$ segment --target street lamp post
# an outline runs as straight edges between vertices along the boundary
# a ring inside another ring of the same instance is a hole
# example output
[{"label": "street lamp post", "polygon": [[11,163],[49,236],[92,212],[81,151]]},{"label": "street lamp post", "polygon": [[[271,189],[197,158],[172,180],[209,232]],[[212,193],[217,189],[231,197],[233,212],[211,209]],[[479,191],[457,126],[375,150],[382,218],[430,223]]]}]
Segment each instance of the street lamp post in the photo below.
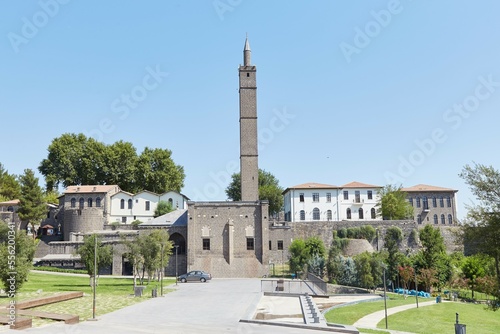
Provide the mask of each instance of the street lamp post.
[{"label": "street lamp post", "polygon": [[96,320],[96,277],[98,268],[97,267],[97,236],[98,235],[94,234],[94,268],[93,287],[93,315],[92,320]]},{"label": "street lamp post", "polygon": [[163,254],[164,249],[164,245],[162,242],[161,247],[161,264],[160,281],[160,295],[163,296],[163,278],[165,267],[164,269]]},{"label": "street lamp post", "polygon": [[416,267],[414,268],[415,282],[415,289],[416,293],[415,294],[416,300],[416,304],[417,308],[419,307],[418,302],[418,289],[417,276]]},{"label": "street lamp post", "polygon": [[176,286],[178,283],[178,259],[177,261],[178,249],[179,245],[175,245],[174,248],[175,246],[175,270],[176,282]]},{"label": "street lamp post", "polygon": [[385,327],[387,330],[388,326],[387,313],[386,294],[386,270],[384,266],[383,276],[384,284],[384,300],[385,318]]}]

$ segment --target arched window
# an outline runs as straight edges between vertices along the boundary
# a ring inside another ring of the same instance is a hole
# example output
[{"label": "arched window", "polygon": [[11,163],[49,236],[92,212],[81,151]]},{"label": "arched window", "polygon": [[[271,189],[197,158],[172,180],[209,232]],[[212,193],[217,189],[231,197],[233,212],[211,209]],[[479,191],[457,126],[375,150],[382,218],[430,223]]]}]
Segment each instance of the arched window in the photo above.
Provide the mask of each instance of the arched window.
[{"label": "arched window", "polygon": [[359,219],[364,219],[364,213],[362,208],[359,208],[358,211]]},{"label": "arched window", "polygon": [[451,207],[451,199],[448,195],[446,199],[447,199],[447,207]]},{"label": "arched window", "polygon": [[173,208],[173,199],[171,198],[169,198],[168,201],[168,202]]},{"label": "arched window", "polygon": [[[176,232],[171,235],[169,239],[173,244],[174,246],[172,249],[172,256],[175,256],[176,250],[176,248],[177,248],[177,254],[185,254],[186,252],[186,242],[183,236],[180,234]],[[174,247],[177,246],[179,246],[178,247]]]},{"label": "arched window", "polygon": [[420,197],[417,197],[416,200],[416,207],[419,208],[421,207]]},{"label": "arched window", "polygon": [[352,209],[348,208],[346,210],[346,215],[347,219],[351,219],[351,210]]},{"label": "arched window", "polygon": [[448,214],[448,224],[451,224],[449,225],[453,224],[453,222],[452,215],[450,214]]},{"label": "arched window", "polygon": [[408,200],[411,206],[413,206],[413,198],[409,197],[411,198],[408,198]]},{"label": "arched window", "polygon": [[82,209],[84,208],[84,199],[82,196],[79,200],[79,208]]},{"label": "arched window", "polygon": [[418,224],[422,224],[422,219],[420,214],[418,215],[417,216],[417,220]]},{"label": "arched window", "polygon": [[133,206],[132,202],[133,203],[132,199],[129,199],[128,202],[128,209],[132,209],[132,204]]},{"label": "arched window", "polygon": [[437,214],[434,214],[434,224],[438,224],[438,218]]},{"label": "arched window", "polygon": [[332,220],[332,212],[331,210],[327,210],[327,220],[330,221]]},{"label": "arched window", "polygon": [[74,208],[76,207],[76,200],[77,199],[73,198],[71,200],[71,207]]},{"label": "arched window", "polygon": [[433,207],[437,207],[437,198],[435,197],[432,198]]},{"label": "arched window", "polygon": [[375,208],[371,208],[371,217],[372,219],[376,219],[376,210]]},{"label": "arched window", "polygon": [[301,221],[305,220],[305,212],[306,211],[302,210],[300,212],[300,220],[303,220]]},{"label": "arched window", "polygon": [[98,197],[96,199],[96,207],[101,207],[101,199],[102,198]]},{"label": "arched window", "polygon": [[445,220],[445,215],[443,214],[442,213],[440,219],[441,217],[441,224],[445,224],[446,223]]},{"label": "arched window", "polygon": [[442,195],[440,198],[440,207],[444,207],[444,199]]},{"label": "arched window", "polygon": [[423,199],[423,208],[424,210],[428,210],[429,208],[428,204],[428,200],[426,196],[424,196]]},{"label": "arched window", "polygon": [[124,209],[125,207],[125,201],[126,200],[122,199],[120,201],[120,209]]},{"label": "arched window", "polygon": [[314,208],[313,211],[313,220],[320,220],[320,210],[318,208]]},{"label": "arched window", "polygon": [[92,207],[93,203],[93,202],[92,198],[89,198],[87,202],[88,202],[88,207]]},{"label": "arched window", "polygon": [[8,212],[14,212],[14,210],[13,206],[8,206],[7,211]]}]

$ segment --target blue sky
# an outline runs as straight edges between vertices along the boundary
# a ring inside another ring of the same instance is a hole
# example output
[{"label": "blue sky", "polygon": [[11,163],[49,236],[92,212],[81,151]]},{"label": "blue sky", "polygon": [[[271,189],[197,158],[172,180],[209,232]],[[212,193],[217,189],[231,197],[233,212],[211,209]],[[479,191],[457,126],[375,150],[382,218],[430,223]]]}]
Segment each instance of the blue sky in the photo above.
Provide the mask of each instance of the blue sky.
[{"label": "blue sky", "polygon": [[379,185],[393,183],[411,186],[421,183],[457,189],[459,217],[465,216],[464,203],[471,203],[473,196],[458,175],[464,165],[474,162],[500,167],[500,155],[495,153],[500,137],[500,84],[499,1],[309,1],[210,0],[206,1],[131,1],[55,0],[25,1],[5,0],[0,15],[0,139],[4,147],[0,152],[0,161],[10,173],[21,174],[25,168],[37,169],[51,141],[64,133],[84,133],[109,144],[119,140],[131,141],[140,153],[145,146],[171,149],[175,162],[185,167],[186,179],[182,192],[194,200],[224,200],[230,174],[239,170],[238,73],[246,32],[252,49],[252,62],[258,67],[259,165],[276,176],[284,188],[306,182],[316,182],[341,185],[354,180]]}]

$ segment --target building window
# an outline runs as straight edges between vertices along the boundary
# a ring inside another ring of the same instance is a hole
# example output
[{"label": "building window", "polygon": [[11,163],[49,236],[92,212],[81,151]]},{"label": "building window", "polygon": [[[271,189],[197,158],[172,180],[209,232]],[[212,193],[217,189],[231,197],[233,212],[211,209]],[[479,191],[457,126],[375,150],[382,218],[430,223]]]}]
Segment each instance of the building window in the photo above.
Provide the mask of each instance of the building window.
[{"label": "building window", "polygon": [[348,191],[343,191],[343,196],[344,200],[348,200],[349,198]]},{"label": "building window", "polygon": [[273,241],[269,240],[269,250],[272,250],[272,242]]},{"label": "building window", "polygon": [[364,219],[364,213],[362,208],[359,208],[358,211],[359,219]]},{"label": "building window", "polygon": [[447,199],[447,207],[451,207],[451,199],[448,195],[446,199]]},{"label": "building window", "polygon": [[313,211],[313,220],[320,220],[320,210],[318,208],[314,208]]},{"label": "building window", "polygon": [[361,203],[360,195],[360,191],[355,191],[355,202],[357,203]]},{"label": "building window", "polygon": [[301,221],[305,220],[305,212],[306,211],[302,210],[300,212],[300,220],[303,220]]},{"label": "building window", "polygon": [[171,198],[169,198],[168,201],[168,202],[173,208],[173,199]]},{"label": "building window", "polygon": [[71,200],[71,207],[74,208],[76,207],[76,200],[77,199],[73,198]]},{"label": "building window", "polygon": [[329,193],[326,193],[326,202],[331,202],[331,193],[327,192]]},{"label": "building window", "polygon": [[417,220],[418,224],[422,224],[422,219],[420,213],[417,217]]},{"label": "building window", "polygon": [[417,208],[420,208],[421,206],[420,197],[417,197],[416,200],[416,204]]},{"label": "building window", "polygon": [[247,238],[247,250],[254,250],[254,238]]},{"label": "building window", "polygon": [[312,194],[313,200],[313,202],[319,202],[319,193],[314,193]]},{"label": "building window", "polygon": [[408,200],[411,206],[413,206],[413,198],[410,197]]},{"label": "building window", "polygon": [[437,198],[435,197],[433,197],[432,201],[434,209],[436,206],[437,208]]},{"label": "building window", "polygon": [[127,221],[127,217],[125,216],[123,217],[122,218],[122,223],[126,223]]},{"label": "building window", "polygon": [[352,209],[348,208],[347,207],[346,212],[347,219],[351,219],[351,210]]},{"label": "building window", "polygon": [[452,215],[450,214],[448,214],[448,224],[451,224],[449,225],[453,224],[453,222]]},{"label": "building window", "polygon": [[440,207],[444,207],[444,199],[441,195],[440,200]]},{"label": "building window", "polygon": [[428,205],[428,201],[427,197],[424,196],[423,198],[422,205],[423,203],[423,208],[424,210],[428,210],[429,209]]},{"label": "building window", "polygon": [[443,214],[442,213],[440,219],[441,217],[441,224],[445,224],[446,223],[445,219],[445,215]]},{"label": "building window", "polygon": [[278,240],[277,243],[277,249],[279,250],[283,250],[283,240]]},{"label": "building window", "polygon": [[203,246],[203,250],[210,250],[210,239],[206,238],[208,239],[202,239]]},{"label": "building window", "polygon": [[434,214],[434,224],[438,224],[438,218],[437,214]]},{"label": "building window", "polygon": [[300,193],[299,196],[299,200],[300,202],[304,202],[304,193]]},{"label": "building window", "polygon": [[332,220],[332,212],[331,210],[327,210],[327,220],[330,221]]},{"label": "building window", "polygon": [[150,210],[150,201],[146,201],[145,204],[145,210],[148,211]]},{"label": "building window", "polygon": [[79,199],[79,209],[83,209],[84,207],[84,199],[83,197]]},{"label": "building window", "polygon": [[373,195],[371,190],[368,190],[367,193],[367,197],[370,201],[371,200],[373,199]]},{"label": "building window", "polygon": [[120,209],[124,209],[125,207],[125,201],[126,200],[122,199],[120,201]]},{"label": "building window", "polygon": [[129,199],[128,202],[128,209],[132,209],[133,203],[132,199]]},{"label": "building window", "polygon": [[376,219],[376,210],[375,208],[371,208],[371,217],[372,219]]},{"label": "building window", "polygon": [[96,207],[101,207],[101,199],[102,198],[98,197],[96,199]]},{"label": "building window", "polygon": [[13,206],[8,206],[7,211],[8,212],[14,212],[14,210]]},{"label": "building window", "polygon": [[88,202],[88,207],[92,207],[93,203],[93,202],[92,198],[89,198],[87,202]]}]

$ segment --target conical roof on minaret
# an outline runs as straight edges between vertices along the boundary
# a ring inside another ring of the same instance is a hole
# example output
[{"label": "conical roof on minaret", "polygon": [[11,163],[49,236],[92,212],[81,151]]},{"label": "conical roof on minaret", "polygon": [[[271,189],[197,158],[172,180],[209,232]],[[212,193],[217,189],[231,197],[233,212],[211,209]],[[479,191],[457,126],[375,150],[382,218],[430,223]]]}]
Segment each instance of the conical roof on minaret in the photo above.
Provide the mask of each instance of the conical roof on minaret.
[{"label": "conical roof on minaret", "polygon": [[251,66],[251,52],[249,43],[248,38],[248,36],[247,36],[245,41],[244,52],[244,66]]},{"label": "conical roof on minaret", "polygon": [[245,45],[244,47],[244,51],[251,51],[248,39],[248,37],[246,37]]}]

